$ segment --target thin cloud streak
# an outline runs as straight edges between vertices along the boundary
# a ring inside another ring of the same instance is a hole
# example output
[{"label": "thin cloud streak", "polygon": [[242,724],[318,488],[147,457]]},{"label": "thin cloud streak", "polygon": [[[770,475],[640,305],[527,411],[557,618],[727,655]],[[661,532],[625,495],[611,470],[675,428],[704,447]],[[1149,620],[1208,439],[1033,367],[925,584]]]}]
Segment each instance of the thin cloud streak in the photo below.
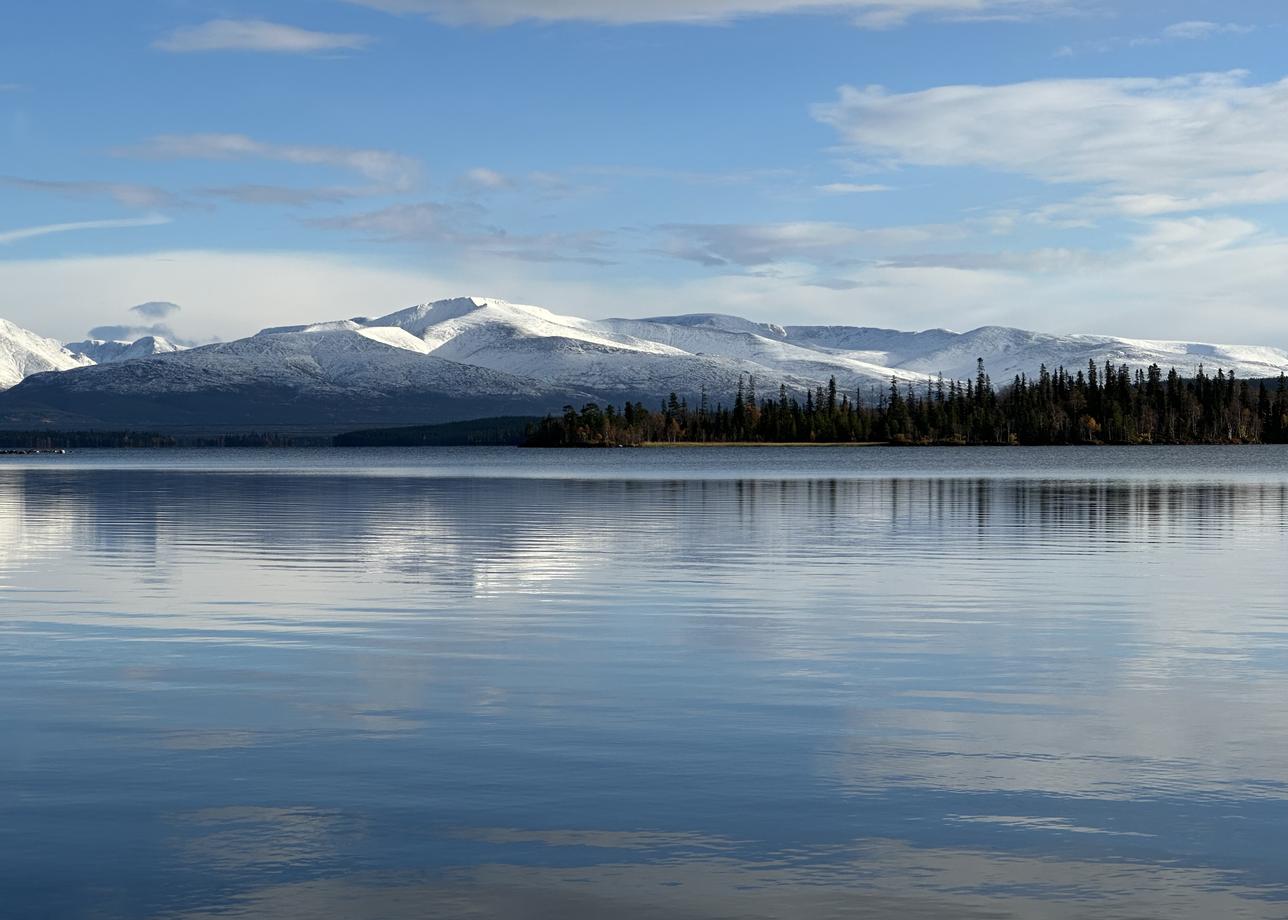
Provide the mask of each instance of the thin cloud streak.
[{"label": "thin cloud streak", "polygon": [[891,186],[880,184],[864,184],[839,182],[815,186],[818,192],[829,195],[840,195],[863,194],[886,192],[894,190]]},{"label": "thin cloud streak", "polygon": [[0,232],[0,244],[9,244],[23,240],[60,233],[87,230],[156,226],[171,223],[171,218],[158,214],[143,217],[81,221],[30,227]]}]

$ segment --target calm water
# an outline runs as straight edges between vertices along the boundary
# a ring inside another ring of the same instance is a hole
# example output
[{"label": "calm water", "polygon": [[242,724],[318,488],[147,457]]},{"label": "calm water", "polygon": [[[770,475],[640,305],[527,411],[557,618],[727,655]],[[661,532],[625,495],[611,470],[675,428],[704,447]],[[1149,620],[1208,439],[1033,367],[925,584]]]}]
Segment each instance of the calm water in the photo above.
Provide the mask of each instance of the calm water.
[{"label": "calm water", "polygon": [[8,918],[679,918],[1195,918],[1288,918],[1288,449],[1137,450],[754,450],[531,452],[510,450],[111,453],[0,459],[0,916]]}]

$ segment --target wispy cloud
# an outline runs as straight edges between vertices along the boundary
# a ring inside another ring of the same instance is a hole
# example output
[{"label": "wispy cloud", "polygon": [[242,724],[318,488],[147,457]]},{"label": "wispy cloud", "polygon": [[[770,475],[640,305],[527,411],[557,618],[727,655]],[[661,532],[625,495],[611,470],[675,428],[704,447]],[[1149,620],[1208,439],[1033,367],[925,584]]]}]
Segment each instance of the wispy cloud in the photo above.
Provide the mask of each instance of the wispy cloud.
[{"label": "wispy cloud", "polygon": [[629,165],[594,165],[580,167],[575,170],[577,174],[613,178],[669,181],[687,184],[720,186],[749,184],[760,181],[790,178],[796,174],[793,170],[780,168],[770,169],[752,169],[717,171],[682,170],[656,167]]},{"label": "wispy cloud", "polygon": [[459,177],[457,185],[470,193],[525,192],[543,199],[557,199],[581,196],[599,190],[594,186],[573,180],[558,173],[539,171],[511,174],[485,167],[477,167],[469,170]]},{"label": "wispy cloud", "polygon": [[513,178],[490,168],[482,167],[477,167],[467,171],[462,178],[466,184],[481,190],[497,190],[515,187],[516,183]]},{"label": "wispy cloud", "polygon": [[422,202],[392,206],[372,211],[305,220],[305,224],[322,229],[351,231],[382,240],[449,240],[455,237],[463,223],[475,223],[483,212],[481,208],[438,202]]},{"label": "wispy cloud", "polygon": [[976,19],[1020,19],[1089,4],[1090,0],[614,0],[610,3],[603,0],[348,0],[356,4],[398,14],[421,14],[449,24],[480,24],[500,26],[528,20],[551,21],[581,21],[620,25],[648,23],[722,23],[742,18],[789,14],[844,14],[861,27],[881,29],[899,26],[916,16],[961,20]]},{"label": "wispy cloud", "polygon": [[1167,27],[1162,32],[1162,38],[1176,40],[1201,40],[1224,34],[1247,34],[1254,31],[1254,27],[1235,23],[1220,23],[1197,20],[1176,23]]},{"label": "wispy cloud", "polygon": [[837,101],[814,107],[815,117],[837,129],[843,143],[884,164],[951,167],[976,167],[1029,177],[1053,184],[1090,186],[1096,193],[1080,205],[1103,207],[1135,216],[1202,210],[1232,205],[1288,201],[1288,80],[1254,86],[1242,72],[1168,78],[1049,80],[997,86],[947,86],[897,95],[880,87],[842,88]]},{"label": "wispy cloud", "polygon": [[1221,23],[1199,20],[1192,20],[1171,24],[1155,34],[1130,37],[1122,36],[1111,36],[1101,39],[1064,46],[1057,51],[1057,57],[1071,57],[1086,53],[1107,53],[1125,48],[1138,48],[1156,46],[1174,42],[1206,40],[1224,35],[1244,35],[1256,31],[1254,26],[1235,23]]},{"label": "wispy cloud", "polygon": [[153,48],[174,53],[229,51],[302,54],[341,50],[363,50],[375,40],[370,36],[351,33],[333,33],[309,30],[288,25],[255,19],[244,20],[217,19],[195,26],[177,28],[153,43]]},{"label": "wispy cloud", "polygon": [[107,197],[126,207],[151,209],[156,208],[185,206],[185,202],[177,196],[163,189],[153,186],[136,184],[99,181],[78,181],[44,180],[10,176],[0,176],[0,186],[60,195],[67,198],[82,199],[100,197]]},{"label": "wispy cloud", "polygon": [[0,93],[17,92],[24,90],[27,88],[24,84],[13,82],[0,82]]},{"label": "wispy cloud", "polygon": [[607,233],[598,232],[516,234],[484,222],[486,211],[479,205],[436,202],[423,202],[393,206],[368,212],[305,220],[306,224],[315,228],[351,232],[378,242],[418,242],[445,245],[476,255],[489,255],[529,262],[571,262],[595,265],[612,264]]},{"label": "wispy cloud", "polygon": [[163,215],[156,214],[143,217],[96,220],[63,223],[29,227],[0,232],[0,244],[8,244],[27,239],[66,232],[90,230],[154,226],[170,223],[171,219]]},{"label": "wispy cloud", "polygon": [[233,186],[211,187],[198,190],[195,194],[205,197],[215,198],[238,204],[263,205],[276,205],[301,208],[322,204],[337,204],[356,199],[382,194],[386,190],[379,188],[356,188],[336,186],[308,188],[261,184],[243,184]]},{"label": "wispy cloud", "polygon": [[711,267],[730,266],[753,267],[788,261],[800,261],[818,264],[836,264],[868,260],[893,246],[914,245],[937,239],[959,238],[967,233],[964,227],[953,225],[903,226],[865,229],[832,222],[797,222],[752,224],[668,224],[658,228],[662,236],[657,252]]},{"label": "wispy cloud", "polygon": [[420,164],[415,159],[386,150],[339,147],[279,144],[258,140],[243,134],[228,133],[158,134],[141,145],[113,150],[117,155],[163,159],[202,159],[221,160],[244,159],[268,159],[302,165],[326,166],[355,172],[391,191],[405,191],[415,186],[420,176]]}]

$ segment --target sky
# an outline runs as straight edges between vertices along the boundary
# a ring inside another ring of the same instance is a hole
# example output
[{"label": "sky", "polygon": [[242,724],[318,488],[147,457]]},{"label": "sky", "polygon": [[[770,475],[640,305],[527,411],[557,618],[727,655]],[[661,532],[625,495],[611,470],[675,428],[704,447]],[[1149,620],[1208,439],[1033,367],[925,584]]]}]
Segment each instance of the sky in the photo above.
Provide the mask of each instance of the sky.
[{"label": "sky", "polygon": [[772,322],[966,330],[991,323],[1048,331],[1288,346],[1288,8],[1276,0],[615,0],[41,0],[0,11],[0,317],[69,342],[96,330],[125,338],[160,330],[188,343],[240,337],[265,326],[385,313],[415,303],[465,294],[497,297],[593,318],[721,311]]}]

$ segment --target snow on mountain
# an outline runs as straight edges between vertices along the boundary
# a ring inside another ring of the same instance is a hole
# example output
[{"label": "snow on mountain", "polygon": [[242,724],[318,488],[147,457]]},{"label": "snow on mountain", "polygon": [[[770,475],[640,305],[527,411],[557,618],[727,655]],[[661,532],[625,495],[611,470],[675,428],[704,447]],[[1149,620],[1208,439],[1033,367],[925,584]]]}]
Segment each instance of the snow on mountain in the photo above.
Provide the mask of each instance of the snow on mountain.
[{"label": "snow on mountain", "polygon": [[91,359],[72,353],[55,340],[39,336],[0,318],[0,391],[14,386],[30,375],[50,371],[60,371],[92,364]]},{"label": "snow on mountain", "polygon": [[695,398],[704,388],[713,400],[729,400],[743,378],[754,377],[763,393],[783,385],[797,392],[825,383],[833,374],[844,388],[887,383],[892,374],[901,379],[922,379],[917,374],[873,365],[851,356],[829,354],[777,340],[784,329],[730,317],[704,317],[709,323],[675,323],[665,320],[591,320],[556,314],[543,308],[482,298],[461,298],[420,305],[365,322],[370,328],[397,327],[421,338],[435,355],[459,362],[515,373],[602,395],[607,400],[663,398],[672,392]]},{"label": "snow on mountain", "polygon": [[110,341],[90,339],[65,345],[69,351],[83,355],[98,364],[112,363],[182,350],[182,346],[177,345],[160,336],[147,336],[133,341]]},{"label": "snow on mountain", "polygon": [[422,341],[397,328],[366,329],[348,321],[265,331],[249,338],[120,362],[86,367],[63,374],[32,378],[0,396],[0,423],[11,425],[41,420],[56,424],[89,423],[134,426],[346,426],[405,422],[411,424],[472,418],[497,412],[542,413],[590,398],[586,393],[565,391],[536,380],[434,357]]},{"label": "snow on mountain", "polygon": [[375,319],[351,321],[369,328],[397,327],[421,339],[436,356],[540,379],[618,400],[624,397],[658,399],[673,391],[691,397],[704,388],[713,399],[728,400],[742,378],[755,377],[760,393],[776,390],[780,383],[797,392],[823,385],[834,375],[842,389],[885,387],[890,379],[917,383],[940,374],[957,380],[975,376],[977,359],[983,358],[992,378],[1003,385],[1018,374],[1036,375],[1041,367],[1081,369],[1090,361],[1141,368],[1154,364],[1192,376],[1203,365],[1213,374],[1219,369],[1247,377],[1276,376],[1288,368],[1288,352],[1266,347],[1211,345],[1087,335],[1052,335],[1002,327],[984,327],[961,334],[941,329],[917,332],[846,326],[786,326],[709,313],[638,319],[587,320],[535,307],[482,298],[461,298],[416,306]]},{"label": "snow on mountain", "polygon": [[[102,364],[29,379],[0,396],[0,424],[77,419],[131,425],[278,426],[412,424],[505,414],[538,414],[590,400],[618,403],[629,398],[655,404],[674,392],[692,401],[704,390],[712,401],[729,403],[740,382],[754,376],[759,394],[775,393],[781,384],[798,394],[835,378],[844,391],[884,389],[892,378],[917,384],[937,375],[958,379],[973,377],[980,357],[995,382],[1005,385],[1016,373],[1035,375],[1040,367],[1082,369],[1090,361],[1141,368],[1154,364],[1191,376],[1200,369],[1231,371],[1244,378],[1277,376],[1288,370],[1288,352],[1276,348],[1144,340],[1088,335],[1053,335],[1003,327],[983,327],[962,334],[941,329],[918,332],[847,326],[786,326],[709,313],[637,319],[588,320],[537,307],[472,296],[422,304],[384,315],[266,329],[246,339],[186,350],[164,350],[170,343],[78,343],[103,345]],[[2,341],[37,342],[67,368],[90,361],[19,329]],[[154,353],[123,360],[135,345]]]},{"label": "snow on mountain", "polygon": [[1007,383],[1017,374],[1035,375],[1043,365],[1052,370],[1061,366],[1071,371],[1085,368],[1090,360],[1101,366],[1107,361],[1135,369],[1157,364],[1165,371],[1175,368],[1183,376],[1194,376],[1202,365],[1212,374],[1222,370],[1251,378],[1277,376],[1288,368],[1288,351],[1260,346],[1236,346],[1133,339],[1092,335],[1054,335],[996,326],[983,327],[964,333],[935,330],[917,333],[846,327],[800,327],[786,328],[786,338],[831,353],[858,357],[895,369],[914,372],[922,376],[942,374],[947,378],[961,379],[975,376],[977,358],[983,358],[992,379],[998,383]]}]

